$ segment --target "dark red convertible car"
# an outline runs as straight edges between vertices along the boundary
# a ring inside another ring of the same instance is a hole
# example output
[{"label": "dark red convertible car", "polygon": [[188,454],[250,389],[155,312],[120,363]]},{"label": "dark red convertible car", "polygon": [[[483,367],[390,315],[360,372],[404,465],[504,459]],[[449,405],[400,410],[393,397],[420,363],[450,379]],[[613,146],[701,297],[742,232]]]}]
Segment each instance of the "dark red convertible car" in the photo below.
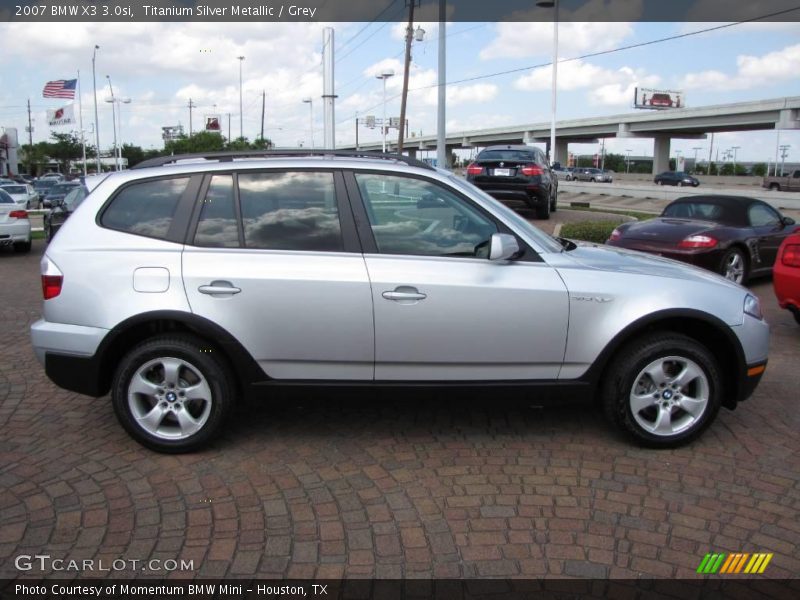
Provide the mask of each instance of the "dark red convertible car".
[{"label": "dark red convertible car", "polygon": [[749,277],[771,273],[778,249],[785,238],[796,230],[795,221],[782,215],[768,204],[758,199],[736,196],[699,195],[677,199],[669,204],[658,218],[622,224],[615,229],[606,244],[646,252],[685,262],[714,271],[735,282],[743,284]]}]

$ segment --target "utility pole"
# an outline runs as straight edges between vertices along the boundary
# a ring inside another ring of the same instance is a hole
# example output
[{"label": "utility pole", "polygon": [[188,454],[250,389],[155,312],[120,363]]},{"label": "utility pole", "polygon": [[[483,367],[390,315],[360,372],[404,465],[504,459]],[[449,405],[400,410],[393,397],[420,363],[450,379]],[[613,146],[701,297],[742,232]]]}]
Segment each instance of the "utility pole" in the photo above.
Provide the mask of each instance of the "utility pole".
[{"label": "utility pole", "polygon": [[784,173],[785,160],[788,155],[788,150],[791,146],[787,144],[788,145],[782,145],[779,147],[781,152],[780,157],[781,155],[781,167],[780,176],[783,177]]},{"label": "utility pole", "polygon": [[264,137],[264,131],[265,109],[265,90],[262,90],[262,100],[261,123],[261,129],[260,136],[263,143]]},{"label": "utility pole", "polygon": [[232,142],[231,141],[231,113],[227,113],[228,123],[228,143]]},{"label": "utility pole", "polygon": [[192,110],[197,106],[193,104],[193,102],[191,98],[190,97],[188,105],[189,111],[189,137],[191,137],[193,133],[192,128]]},{"label": "utility pole", "polygon": [[398,130],[398,144],[397,153],[401,155],[403,151],[404,135],[404,128],[403,124],[405,123],[410,65],[412,37],[413,37],[413,24],[414,10],[417,0],[409,0],[409,16],[406,34],[405,61],[404,74],[401,102],[400,118]]},{"label": "utility pole", "polygon": [[359,138],[358,140],[359,132],[358,130],[359,126],[359,121],[358,117],[356,117],[355,122],[355,143],[356,151],[358,151],[359,147]]},{"label": "utility pole", "polygon": [[601,170],[604,170],[605,152],[605,138],[602,139],[601,156]]},{"label": "utility pole", "polygon": [[28,168],[27,166],[28,175],[32,175],[32,162],[32,134],[33,130],[31,117],[30,98],[27,101],[28,122],[29,146],[27,156]]},{"label": "utility pole", "polygon": [[775,162],[774,175],[777,176],[777,169],[779,153],[780,143],[780,131],[778,128],[777,133],[776,143]]},{"label": "utility pole", "polygon": [[714,143],[714,133],[712,132],[711,136],[709,152],[708,164],[707,175],[711,175],[711,169],[712,155]]}]

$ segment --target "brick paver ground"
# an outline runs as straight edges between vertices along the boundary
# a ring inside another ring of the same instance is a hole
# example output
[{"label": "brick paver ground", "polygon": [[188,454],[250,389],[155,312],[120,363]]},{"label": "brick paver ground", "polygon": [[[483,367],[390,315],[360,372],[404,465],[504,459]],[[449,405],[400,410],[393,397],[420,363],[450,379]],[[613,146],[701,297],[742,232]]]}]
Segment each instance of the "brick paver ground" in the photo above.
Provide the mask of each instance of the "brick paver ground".
[{"label": "brick paver ground", "polygon": [[[764,302],[773,330],[771,363],[756,396],[734,412],[723,410],[713,427],[695,444],[672,452],[635,448],[609,428],[595,409],[542,409],[508,400],[493,391],[466,398],[448,394],[388,393],[290,395],[237,411],[222,439],[203,452],[171,457],[147,451],[131,440],[116,422],[108,398],[94,399],[59,390],[46,379],[30,348],[28,328],[40,313],[38,262],[44,245],[38,240],[29,256],[0,253],[0,577],[17,576],[13,558],[25,553],[72,559],[193,560],[195,569],[177,576],[284,577],[496,577],[501,576],[692,577],[701,557],[708,551],[774,552],[768,575],[794,578],[800,571],[800,483],[798,390],[800,386],[800,330],[789,314],[777,309],[769,280],[752,286]],[[118,575],[154,576],[147,570]]]}]

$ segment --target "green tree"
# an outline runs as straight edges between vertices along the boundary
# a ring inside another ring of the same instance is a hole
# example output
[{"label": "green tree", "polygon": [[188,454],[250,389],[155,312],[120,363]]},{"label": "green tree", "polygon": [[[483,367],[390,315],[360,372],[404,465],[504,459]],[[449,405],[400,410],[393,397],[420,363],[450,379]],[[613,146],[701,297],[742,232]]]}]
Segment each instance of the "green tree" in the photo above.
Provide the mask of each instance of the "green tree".
[{"label": "green tree", "polygon": [[141,147],[130,144],[123,144],[121,151],[122,157],[127,160],[127,167],[129,168],[134,166],[144,160],[144,152]]},{"label": "green tree", "polygon": [[733,167],[734,166],[730,163],[724,163],[719,169],[719,174],[725,176],[730,176],[734,174]]},{"label": "green tree", "polygon": [[759,177],[763,177],[766,175],[767,167],[766,163],[758,163],[752,166],[752,174]]},{"label": "green tree", "polygon": [[207,152],[217,152],[225,150],[225,143],[224,139],[220,134],[212,132],[201,131],[190,136],[182,136],[175,140],[168,141],[165,146],[165,150],[164,154],[183,154]]},{"label": "green tree", "polygon": [[[47,154],[50,158],[60,162],[60,169],[62,173],[69,173],[69,161],[81,159],[83,153],[81,142],[79,137],[73,133],[52,133],[51,137],[54,141],[48,144],[47,149]],[[87,147],[87,158],[89,155],[89,150]]]}]

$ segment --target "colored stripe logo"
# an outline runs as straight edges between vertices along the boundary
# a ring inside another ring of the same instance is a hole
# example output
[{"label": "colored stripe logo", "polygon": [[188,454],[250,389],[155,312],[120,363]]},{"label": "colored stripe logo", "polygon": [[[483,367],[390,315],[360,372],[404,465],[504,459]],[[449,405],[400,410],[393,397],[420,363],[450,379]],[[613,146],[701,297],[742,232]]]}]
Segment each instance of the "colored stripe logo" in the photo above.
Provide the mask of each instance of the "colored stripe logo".
[{"label": "colored stripe logo", "polygon": [[709,553],[705,555],[697,569],[697,573],[702,574],[762,574],[773,557],[773,553],[733,553],[729,554],[721,553]]}]

